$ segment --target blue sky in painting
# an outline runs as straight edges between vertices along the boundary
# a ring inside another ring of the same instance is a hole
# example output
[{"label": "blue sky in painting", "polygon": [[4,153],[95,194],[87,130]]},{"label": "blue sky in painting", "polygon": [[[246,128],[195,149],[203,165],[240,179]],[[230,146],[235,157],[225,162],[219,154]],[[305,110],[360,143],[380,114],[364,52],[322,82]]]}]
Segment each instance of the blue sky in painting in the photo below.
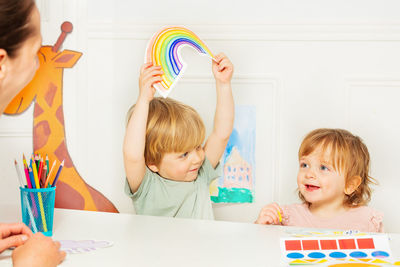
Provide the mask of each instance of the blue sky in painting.
[{"label": "blue sky in painting", "polygon": [[[238,150],[243,159],[247,161],[251,165],[253,169],[253,185],[254,187],[255,179],[254,175],[255,173],[255,153],[256,131],[256,108],[253,106],[237,106],[235,109],[235,118],[234,127],[223,156],[222,163],[224,166],[228,159],[234,147]],[[218,181],[219,186],[223,186],[223,176],[221,176]]]},{"label": "blue sky in painting", "polygon": [[243,158],[250,164],[255,168],[255,152],[256,114],[256,110],[254,106],[238,106],[235,110],[235,117],[234,128],[229,140],[223,156],[223,164],[225,164],[233,148],[236,147],[240,153]]}]

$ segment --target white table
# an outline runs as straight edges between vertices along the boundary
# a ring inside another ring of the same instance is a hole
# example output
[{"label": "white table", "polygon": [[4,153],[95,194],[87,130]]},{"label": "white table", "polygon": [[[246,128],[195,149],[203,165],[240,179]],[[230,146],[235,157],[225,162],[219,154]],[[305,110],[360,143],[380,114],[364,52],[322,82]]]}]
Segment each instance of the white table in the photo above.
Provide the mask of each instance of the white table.
[{"label": "white table", "polygon": [[[281,266],[279,241],[280,237],[287,236],[286,231],[289,227],[269,226],[264,226],[246,223],[167,218],[163,217],[143,216],[128,214],[114,214],[110,213],[55,209],[53,236],[54,240],[105,240],[114,242],[113,246],[89,252],[78,254],[68,254],[62,266],[114,266],[218,266]],[[21,221],[19,206],[0,206],[0,222],[10,222]],[[391,234],[391,243],[392,251],[399,259],[400,255],[400,234]],[[7,251],[0,255],[0,266],[11,266],[10,251]]]}]

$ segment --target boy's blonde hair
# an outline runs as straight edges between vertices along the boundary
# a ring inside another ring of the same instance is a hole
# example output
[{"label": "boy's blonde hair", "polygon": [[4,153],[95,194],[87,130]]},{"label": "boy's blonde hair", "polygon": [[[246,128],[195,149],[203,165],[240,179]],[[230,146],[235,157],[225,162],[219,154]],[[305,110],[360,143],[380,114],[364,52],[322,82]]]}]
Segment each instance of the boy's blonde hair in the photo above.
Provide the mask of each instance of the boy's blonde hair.
[{"label": "boy's blonde hair", "polygon": [[[371,190],[369,185],[372,183],[376,183],[374,179],[369,176],[370,160],[370,156],[367,148],[360,137],[356,136],[345,130],[341,129],[331,129],[324,128],[314,130],[305,137],[299,149],[298,155],[299,159],[310,154],[318,148],[320,147],[324,153],[327,149],[330,149],[330,160],[335,170],[344,175],[347,184],[353,176],[358,176],[361,178],[361,182],[357,189],[351,194],[346,196],[344,204],[350,206],[366,205],[371,200]],[[299,198],[304,202],[306,201],[299,191]]]},{"label": "boy's blonde hair", "polygon": [[[199,146],[203,143],[205,136],[205,126],[199,114],[191,107],[175,100],[168,98],[155,97],[150,101],[146,130],[146,137],[144,154],[146,165],[152,164],[157,165],[161,162],[162,158],[165,153],[177,153],[190,151]],[[133,111],[134,106],[132,106],[127,115],[128,123]]]}]

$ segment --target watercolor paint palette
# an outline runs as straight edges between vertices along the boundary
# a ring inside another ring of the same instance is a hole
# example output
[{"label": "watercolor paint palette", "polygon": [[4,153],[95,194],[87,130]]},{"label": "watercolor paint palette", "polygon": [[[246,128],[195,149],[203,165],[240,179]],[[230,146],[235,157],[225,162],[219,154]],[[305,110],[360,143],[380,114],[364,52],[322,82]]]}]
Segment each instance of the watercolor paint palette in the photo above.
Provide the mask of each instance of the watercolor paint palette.
[{"label": "watercolor paint palette", "polygon": [[323,237],[319,236],[298,238],[298,237],[281,238],[280,243],[282,254],[282,259],[286,264],[291,265],[316,264],[325,264],[341,261],[383,264],[390,264],[393,260],[388,237],[387,235],[356,235],[354,236],[345,235],[341,236],[329,236]]}]

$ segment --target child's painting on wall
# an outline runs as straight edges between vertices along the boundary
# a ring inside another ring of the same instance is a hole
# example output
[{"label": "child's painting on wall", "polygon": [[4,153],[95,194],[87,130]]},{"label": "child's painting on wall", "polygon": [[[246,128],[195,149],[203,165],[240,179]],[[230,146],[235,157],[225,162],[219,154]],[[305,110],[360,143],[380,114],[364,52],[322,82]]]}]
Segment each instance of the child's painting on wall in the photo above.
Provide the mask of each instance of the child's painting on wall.
[{"label": "child's painting on wall", "polygon": [[210,186],[210,190],[211,200],[215,203],[252,203],[254,196],[255,174],[255,152],[256,112],[254,106],[238,106],[235,111],[235,118],[234,127],[226,148],[221,162],[223,169],[223,173],[221,177],[213,182]]}]

